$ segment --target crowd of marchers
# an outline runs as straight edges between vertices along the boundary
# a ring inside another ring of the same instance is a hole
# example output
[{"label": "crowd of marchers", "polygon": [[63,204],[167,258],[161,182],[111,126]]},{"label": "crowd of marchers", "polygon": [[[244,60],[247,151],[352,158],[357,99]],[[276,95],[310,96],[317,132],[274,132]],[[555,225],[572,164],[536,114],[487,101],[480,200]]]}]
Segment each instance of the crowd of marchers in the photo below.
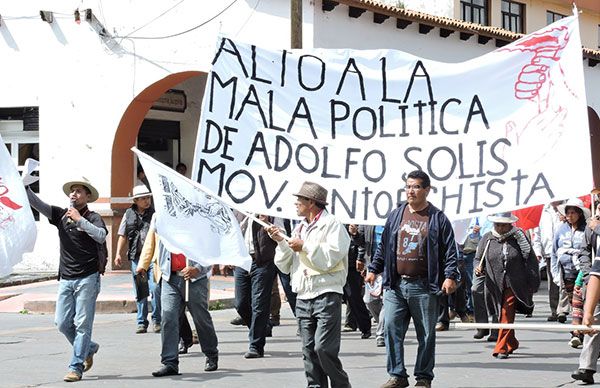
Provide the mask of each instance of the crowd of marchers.
[{"label": "crowd of marchers", "polygon": [[[409,374],[405,365],[404,341],[411,319],[419,342],[413,374],[416,387],[430,387],[434,378],[436,332],[448,330],[451,319],[484,324],[488,322],[513,323],[516,316],[530,317],[534,309],[533,296],[540,284],[540,267],[548,280],[550,322],[592,325],[600,313],[596,306],[600,297],[600,259],[595,261],[600,225],[599,211],[591,212],[578,197],[545,205],[538,227],[525,231],[514,225],[518,218],[509,212],[474,218],[463,241],[456,240],[452,224],[441,210],[427,200],[431,187],[429,176],[420,170],[409,173],[404,183],[406,198],[388,217],[384,226],[344,225],[328,212],[328,190],[316,183],[305,181],[294,195],[298,221],[235,212],[252,262],[250,269],[234,268],[236,316],[231,322],[248,326],[248,346],[242,357],[249,359],[262,358],[273,327],[279,325],[280,298],[278,280],[297,322],[307,387],[351,387],[351,383],[339,356],[341,331],[360,331],[362,339],[369,340],[374,332],[375,346],[386,347],[388,379],[381,388],[409,387]],[[152,195],[142,174],[132,192],[132,206],[126,210],[119,228],[115,264],[130,263],[135,293],[140,292],[140,278],[149,281],[149,296],[137,294],[136,334],[146,333],[150,327],[148,302],[152,302],[151,329],[161,335],[160,367],[151,374],[157,378],[180,374],[179,359],[197,340],[205,357],[204,371],[218,370],[218,338],[208,308],[209,279],[213,268],[202,266],[179,253],[170,252],[161,241],[152,204]],[[89,181],[83,178],[64,183],[63,190],[70,200],[69,208],[48,205],[28,189],[30,204],[58,228],[60,244],[59,286],[55,323],[73,347],[65,382],[78,382],[91,367],[100,345],[92,340],[95,304],[100,288],[100,276],[106,264],[106,228],[100,216],[87,207],[98,198],[98,192]],[[600,349],[600,335],[571,332],[568,345],[582,348],[579,365],[571,377],[592,384]],[[489,330],[483,326],[474,333],[474,339],[496,342],[491,356],[505,360],[520,347],[513,329]],[[189,323],[186,307],[193,320],[196,336]],[[177,172],[186,175],[185,165],[177,165]],[[342,303],[348,307],[342,317]]]}]

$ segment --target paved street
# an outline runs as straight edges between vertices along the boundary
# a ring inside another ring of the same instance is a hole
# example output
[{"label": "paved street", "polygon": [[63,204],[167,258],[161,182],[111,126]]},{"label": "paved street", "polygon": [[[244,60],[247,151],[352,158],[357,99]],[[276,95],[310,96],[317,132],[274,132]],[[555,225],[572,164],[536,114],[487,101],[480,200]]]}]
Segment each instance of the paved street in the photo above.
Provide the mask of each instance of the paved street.
[{"label": "paved street", "polygon": [[[135,314],[99,314],[96,319],[94,337],[101,345],[93,367],[76,386],[82,387],[114,386],[124,387],[143,384],[145,388],[164,386],[225,387],[305,387],[299,340],[295,335],[296,328],[288,306],[284,303],[282,325],[274,329],[274,337],[268,339],[265,359],[245,360],[242,355],[247,348],[245,328],[231,326],[228,321],[235,315],[232,309],[214,311],[213,315],[219,338],[220,359],[219,370],[211,373],[202,372],[204,359],[197,344],[180,361],[180,376],[159,379],[151,376],[151,372],[160,366],[160,335],[152,333],[135,335]],[[522,347],[507,360],[497,360],[490,355],[494,344],[472,340],[472,331],[442,332],[438,337],[434,387],[575,387],[581,385],[570,378],[570,372],[576,368],[579,351],[569,347],[567,342],[570,335],[544,332],[517,332]],[[53,325],[51,315],[0,313],[0,387],[40,386],[45,387],[67,386],[61,380],[67,369],[70,349],[66,341]],[[385,348],[376,348],[374,338],[361,341],[359,333],[343,333],[341,359],[354,387],[377,387],[386,381],[385,360]],[[545,293],[536,295],[536,310],[533,318],[517,317],[520,322],[544,322],[548,312]],[[406,351],[409,373],[412,373],[416,349],[415,333],[410,327]]]}]

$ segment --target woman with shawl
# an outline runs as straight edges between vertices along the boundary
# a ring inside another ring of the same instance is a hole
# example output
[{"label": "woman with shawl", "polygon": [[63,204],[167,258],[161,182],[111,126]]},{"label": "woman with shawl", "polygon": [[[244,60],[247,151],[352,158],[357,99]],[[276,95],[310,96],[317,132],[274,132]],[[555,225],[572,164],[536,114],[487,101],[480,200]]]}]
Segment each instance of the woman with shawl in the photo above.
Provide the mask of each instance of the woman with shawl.
[{"label": "woman with shawl", "polygon": [[[489,221],[494,223],[493,229],[482,237],[477,250],[477,256],[481,258],[481,264],[476,270],[477,276],[485,276],[485,295],[488,311],[499,316],[499,323],[514,323],[516,312],[530,314],[533,310],[533,295],[539,287],[539,269],[537,259],[529,241],[522,230],[511,225],[519,219],[510,213],[506,212],[488,216]],[[505,359],[519,347],[519,343],[515,336],[514,330],[500,329],[493,356]]]}]

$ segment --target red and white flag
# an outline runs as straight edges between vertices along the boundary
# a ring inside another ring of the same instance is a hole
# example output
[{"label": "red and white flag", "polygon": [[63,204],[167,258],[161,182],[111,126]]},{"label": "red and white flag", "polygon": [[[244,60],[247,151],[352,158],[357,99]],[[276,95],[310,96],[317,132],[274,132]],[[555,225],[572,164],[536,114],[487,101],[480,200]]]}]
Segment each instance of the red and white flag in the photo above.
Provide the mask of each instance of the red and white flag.
[{"label": "red and white flag", "polygon": [[0,261],[0,277],[8,275],[12,272],[13,266],[22,260],[23,253],[32,251],[36,240],[37,230],[22,180],[8,151],[0,136]]}]

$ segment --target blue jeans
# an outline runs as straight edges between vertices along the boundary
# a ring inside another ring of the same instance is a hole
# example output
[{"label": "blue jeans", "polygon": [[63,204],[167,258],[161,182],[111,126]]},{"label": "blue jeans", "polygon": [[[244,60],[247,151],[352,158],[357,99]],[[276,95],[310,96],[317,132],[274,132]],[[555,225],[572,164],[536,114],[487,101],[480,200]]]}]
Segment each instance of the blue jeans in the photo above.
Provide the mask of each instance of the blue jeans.
[{"label": "blue jeans", "polygon": [[405,366],[404,357],[404,340],[412,316],[419,344],[417,352],[414,374],[417,379],[432,380],[434,376],[433,372],[435,361],[435,327],[438,315],[439,303],[439,296],[430,293],[427,279],[399,279],[395,287],[388,290],[384,293],[385,319],[385,339],[387,354],[387,371],[391,376],[400,377],[408,377]]},{"label": "blue jeans", "polygon": [[[153,274],[153,264],[151,264],[147,272],[150,293],[152,297],[151,301],[152,309],[152,319],[154,323],[159,324],[161,323],[160,289],[160,285],[155,282]],[[139,301],[136,301],[137,309],[137,324],[146,326],[147,328],[149,323],[147,319],[148,311],[148,298],[145,298]],[[139,260],[131,260],[131,267],[132,277],[135,275]],[[136,289],[134,280],[134,293]]]},{"label": "blue jeans", "polygon": [[270,304],[273,283],[276,273],[276,268],[274,262],[270,262],[262,266],[258,266],[253,262],[249,272],[240,267],[235,267],[234,271],[235,285],[235,307],[239,315],[247,324],[249,328],[249,348],[262,353],[265,345],[269,322]]},{"label": "blue jeans", "polygon": [[[172,273],[168,282],[163,279],[161,294],[162,318],[161,340],[162,344],[161,359],[162,364],[178,370],[178,351],[180,335],[179,330],[179,319],[185,305],[185,281],[183,277]],[[197,331],[202,352],[209,358],[218,358],[218,341],[211,316],[208,310],[208,279],[204,277],[189,283],[189,299],[187,305],[194,322]]]},{"label": "blue jeans", "polygon": [[292,291],[291,284],[291,279],[290,274],[286,274],[282,272],[277,268],[277,272],[279,276],[280,281],[293,314],[296,315],[295,311],[296,307],[296,302],[297,294]]},{"label": "blue jeans", "polygon": [[69,369],[80,374],[83,372],[83,363],[86,358],[98,350],[99,345],[91,340],[97,297],[100,291],[100,274],[97,272],[84,278],[72,279],[61,279],[59,283],[55,315],[55,323],[59,330],[73,346],[73,353],[69,367]]},{"label": "blue jeans", "polygon": [[466,273],[464,286],[467,300],[467,313],[473,314],[474,310],[472,292],[471,290],[473,282],[474,260],[475,252],[471,252],[463,255],[465,266],[465,271]]}]

